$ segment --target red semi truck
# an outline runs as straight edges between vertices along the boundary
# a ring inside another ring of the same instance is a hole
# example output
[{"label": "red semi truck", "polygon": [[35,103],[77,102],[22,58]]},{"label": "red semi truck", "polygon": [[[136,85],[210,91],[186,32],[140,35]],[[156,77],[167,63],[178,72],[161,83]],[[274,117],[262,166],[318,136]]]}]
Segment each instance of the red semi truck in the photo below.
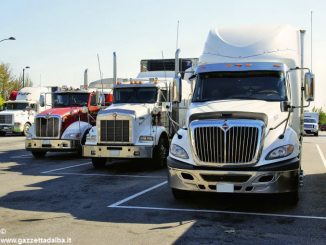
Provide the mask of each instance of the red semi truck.
[{"label": "red semi truck", "polygon": [[[62,89],[52,94],[52,108],[44,111],[36,116],[34,124],[32,125],[26,138],[25,145],[26,150],[31,152],[35,158],[43,158],[47,152],[59,152],[64,151],[71,152],[75,151],[81,153],[82,145],[85,141],[86,135],[91,127],[95,125],[96,120],[96,116],[102,105],[108,106],[112,101],[112,89],[100,94],[97,89],[92,90],[74,89]],[[42,102],[46,104],[46,100]]]}]

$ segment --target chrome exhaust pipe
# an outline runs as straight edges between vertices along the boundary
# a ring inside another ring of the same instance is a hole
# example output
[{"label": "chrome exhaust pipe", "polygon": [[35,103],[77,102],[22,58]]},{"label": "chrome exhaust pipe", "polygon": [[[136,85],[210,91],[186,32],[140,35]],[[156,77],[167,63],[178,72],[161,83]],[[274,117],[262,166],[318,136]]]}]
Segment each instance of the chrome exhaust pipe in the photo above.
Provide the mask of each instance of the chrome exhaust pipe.
[{"label": "chrome exhaust pipe", "polygon": [[116,52],[113,52],[113,84],[116,85],[117,83],[117,65],[116,56]]},{"label": "chrome exhaust pipe", "polygon": [[88,89],[88,69],[85,69],[84,74],[84,89]]}]

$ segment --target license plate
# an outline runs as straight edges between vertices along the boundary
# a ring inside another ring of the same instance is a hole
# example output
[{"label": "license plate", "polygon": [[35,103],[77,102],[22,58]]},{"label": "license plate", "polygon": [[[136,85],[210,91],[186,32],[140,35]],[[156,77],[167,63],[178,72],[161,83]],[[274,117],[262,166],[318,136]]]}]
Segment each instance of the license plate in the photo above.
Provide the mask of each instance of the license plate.
[{"label": "license plate", "polygon": [[120,154],[120,150],[109,150],[109,156],[114,157],[121,155]]},{"label": "license plate", "polygon": [[233,184],[225,183],[218,183],[216,186],[216,191],[218,192],[227,193],[234,192],[234,186]]},{"label": "license plate", "polygon": [[42,144],[45,145],[50,145],[50,143],[51,145],[50,140],[43,140]]}]

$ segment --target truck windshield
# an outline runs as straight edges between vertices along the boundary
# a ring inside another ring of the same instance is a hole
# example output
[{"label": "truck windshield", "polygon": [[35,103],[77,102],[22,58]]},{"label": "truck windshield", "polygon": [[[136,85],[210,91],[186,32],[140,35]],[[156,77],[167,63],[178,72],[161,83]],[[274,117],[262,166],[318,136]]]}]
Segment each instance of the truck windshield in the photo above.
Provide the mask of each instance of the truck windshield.
[{"label": "truck windshield", "polygon": [[266,101],[281,101],[286,100],[286,89],[284,76],[284,72],[274,71],[242,71],[240,72],[216,72],[200,74],[197,79],[193,98],[192,102],[199,102],[217,100],[240,99],[265,100]]},{"label": "truck windshield", "polygon": [[89,93],[55,93],[52,95],[53,99],[53,106],[54,108],[65,107],[77,106],[78,107],[86,106],[88,105]]},{"label": "truck windshield", "polygon": [[304,121],[304,123],[316,123],[316,120],[311,118],[305,118]]},{"label": "truck windshield", "polygon": [[157,88],[155,87],[130,87],[128,88],[120,88],[114,89],[114,93],[113,97],[114,99],[114,103],[155,103],[157,100]]},{"label": "truck windshield", "polygon": [[25,110],[28,105],[28,103],[5,103],[4,108],[6,110]]}]

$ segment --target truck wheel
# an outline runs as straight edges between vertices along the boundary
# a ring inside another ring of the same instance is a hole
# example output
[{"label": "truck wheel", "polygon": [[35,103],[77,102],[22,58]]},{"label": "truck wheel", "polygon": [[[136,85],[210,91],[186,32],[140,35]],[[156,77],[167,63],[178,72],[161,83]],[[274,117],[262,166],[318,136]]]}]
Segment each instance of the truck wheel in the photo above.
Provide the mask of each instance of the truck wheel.
[{"label": "truck wheel", "polygon": [[97,169],[101,169],[105,167],[106,162],[106,158],[98,157],[100,158],[92,158],[92,163],[94,168]]},{"label": "truck wheel", "polygon": [[46,151],[31,151],[32,154],[34,158],[39,159],[43,158],[46,154]]},{"label": "truck wheel", "polygon": [[315,135],[313,136],[318,136],[318,132],[317,132],[313,134]]},{"label": "truck wheel", "polygon": [[25,123],[23,130],[23,135],[26,136],[28,135],[28,132],[31,126],[31,124],[29,123]]},{"label": "truck wheel", "polygon": [[0,131],[0,136],[5,136],[6,134],[6,132]]},{"label": "truck wheel", "polygon": [[163,136],[161,136],[159,140],[158,145],[154,147],[153,157],[153,161],[156,166],[161,168],[165,166],[166,166],[168,153],[169,144],[167,138]]},{"label": "truck wheel", "polygon": [[188,191],[177,189],[171,188],[172,193],[174,197],[176,200],[180,200],[186,198],[188,195],[189,194]]}]

